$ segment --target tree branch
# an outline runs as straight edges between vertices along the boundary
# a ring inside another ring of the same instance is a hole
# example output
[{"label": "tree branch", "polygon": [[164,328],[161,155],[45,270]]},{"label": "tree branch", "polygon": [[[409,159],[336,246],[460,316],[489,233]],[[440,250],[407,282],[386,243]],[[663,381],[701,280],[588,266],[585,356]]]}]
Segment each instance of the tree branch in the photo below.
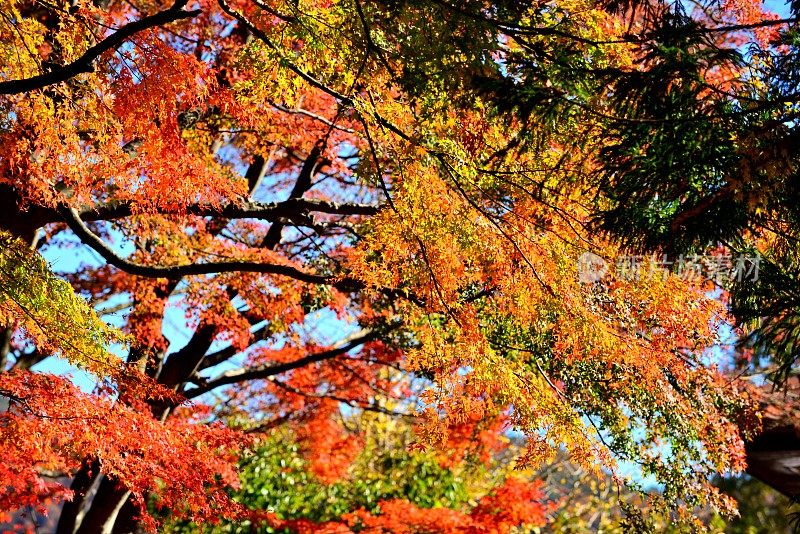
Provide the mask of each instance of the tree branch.
[{"label": "tree branch", "polygon": [[108,37],[89,48],[86,52],[73,62],[55,69],[49,72],[27,78],[0,82],[0,94],[17,94],[31,91],[66,81],[80,74],[94,71],[93,63],[99,56],[108,51],[117,49],[129,38],[135,34],[148,29],[164,25],[179,20],[192,18],[199,14],[201,10],[185,11],[181,10],[188,2],[188,0],[177,0],[171,8],[130,23],[120,28]]},{"label": "tree branch", "polygon": [[343,340],[327,350],[305,356],[294,361],[277,364],[263,365],[257,367],[227,371],[210,380],[203,382],[196,388],[185,392],[186,397],[190,399],[222,386],[246,381],[263,379],[311,364],[334,358],[343,354],[367,342],[378,338],[379,332],[372,330],[362,330],[355,335]]},{"label": "tree branch", "polygon": [[293,62],[284,54],[282,49],[273,42],[266,33],[252,23],[241,13],[232,8],[225,0],[218,0],[218,4],[225,13],[238,21],[243,25],[256,37],[279,54],[286,67],[287,67],[310,85],[326,93],[345,105],[352,106],[354,102],[352,98],[343,94],[328,86],[298,66]]},{"label": "tree branch", "polygon": [[[230,345],[219,350],[204,356],[198,367],[198,371],[204,370],[222,363],[228,360],[243,351],[241,351],[232,345]],[[253,340],[252,344],[266,340],[270,337],[271,331],[269,325],[265,325],[252,332]]]},{"label": "tree branch", "polygon": [[353,291],[364,287],[363,283],[353,279],[334,277],[305,272],[291,266],[271,264],[255,261],[239,261],[196,263],[170,266],[150,266],[137,264],[119,256],[98,236],[85,225],[74,208],[62,207],[60,211],[71,230],[79,237],[83,243],[89,246],[111,265],[131,274],[144,277],[174,279],[186,276],[222,273],[223,272],[254,272],[284,276],[308,283],[331,286],[343,291]]},{"label": "tree branch", "polygon": [[[230,219],[237,219],[248,218],[270,220],[281,218],[291,219],[301,217],[307,217],[309,213],[314,212],[335,215],[363,215],[367,216],[376,214],[382,207],[376,205],[352,203],[339,203],[322,200],[298,198],[291,198],[284,201],[271,203],[255,202],[248,202],[237,204],[229,204],[220,208],[201,204],[194,204],[187,207],[183,213],[199,216],[209,216]],[[103,220],[111,220],[129,217],[133,215],[132,205],[126,203],[101,205],[84,209],[79,214],[81,219],[88,222]],[[177,215],[181,212],[164,211],[157,214],[161,215]]]},{"label": "tree branch", "polygon": [[345,404],[351,407],[392,416],[395,417],[404,417],[414,419],[415,415],[388,409],[376,404],[356,399],[352,399],[332,394],[325,394],[306,392],[291,386],[279,380],[271,379],[271,383],[295,395],[309,398],[331,400]]}]

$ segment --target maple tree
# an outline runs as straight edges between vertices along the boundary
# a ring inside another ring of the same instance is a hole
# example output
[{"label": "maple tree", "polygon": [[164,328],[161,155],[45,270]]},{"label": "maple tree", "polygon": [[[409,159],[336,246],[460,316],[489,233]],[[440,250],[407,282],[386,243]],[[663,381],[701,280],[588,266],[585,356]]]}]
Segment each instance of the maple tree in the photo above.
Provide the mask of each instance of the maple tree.
[{"label": "maple tree", "polygon": [[[586,470],[611,470],[616,484],[636,485],[619,473],[619,461],[634,463],[665,487],[658,500],[688,522],[696,505],[732,512],[732,503],[709,482],[711,475],[745,469],[745,443],[758,430],[758,389],[725,375],[709,348],[719,343],[719,331],[731,321],[723,299],[669,271],[633,280],[614,272],[590,285],[577,277],[578,260],[586,250],[612,261],[632,246],[656,249],[673,239],[670,253],[709,235],[720,240],[747,226],[740,216],[715,234],[707,219],[730,209],[729,199],[759,215],[764,208],[720,182],[724,169],[758,170],[774,182],[767,197],[785,195],[776,156],[744,166],[741,153],[761,154],[759,128],[792,121],[794,19],[780,19],[750,2],[712,2],[687,14],[682,3],[490,2],[320,0],[78,1],[5,0],[0,9],[0,189],[2,335],[0,390],[10,406],[2,415],[6,511],[65,498],[57,532],[122,532],[158,527],[146,504],[154,500],[180,518],[207,524],[253,513],[233,500],[239,457],[278,425],[295,433],[315,477],[328,485],[344,476],[366,444],[342,424],[341,409],[418,416],[417,443],[459,462],[477,446],[491,457],[493,444],[511,429],[528,437],[516,467],[545,463],[563,448]],[[343,519],[342,528],[507,531],[521,523],[543,521],[537,487],[510,482],[487,493],[470,511],[424,507],[402,498]],[[60,356],[95,378],[88,393],[46,370],[50,356]],[[80,251],[79,260],[59,273],[89,305],[48,269],[36,251],[49,258]],[[71,476],[70,488],[46,481],[46,471]],[[737,60],[745,43],[754,47],[752,68]],[[103,323],[117,312],[117,330]]]}]

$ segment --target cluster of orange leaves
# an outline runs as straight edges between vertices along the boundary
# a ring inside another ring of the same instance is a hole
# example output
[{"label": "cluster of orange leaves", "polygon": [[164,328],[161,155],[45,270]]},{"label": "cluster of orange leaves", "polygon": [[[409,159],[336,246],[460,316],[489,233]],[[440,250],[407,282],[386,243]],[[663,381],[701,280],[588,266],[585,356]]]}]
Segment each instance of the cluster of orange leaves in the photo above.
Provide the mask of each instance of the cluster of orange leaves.
[{"label": "cluster of orange leaves", "polygon": [[[3,461],[0,467],[0,510],[8,511],[31,505],[46,513],[45,506],[53,499],[72,499],[73,495],[59,483],[48,480],[42,473],[69,474],[88,461],[95,462],[103,474],[112,475],[133,493],[138,505],[143,506],[143,496],[150,492],[159,492],[158,505],[196,521],[216,523],[221,519],[237,517],[243,511],[230,497],[225,488],[238,486],[236,467],[239,449],[246,443],[241,435],[220,425],[195,424],[188,415],[161,422],[151,416],[148,407],[121,403],[101,396],[84,393],[62,377],[40,373],[16,371],[0,374],[0,394],[9,399],[9,408],[0,414],[0,448],[3,452]],[[159,491],[164,480],[181,491]],[[156,524],[145,514],[142,519],[147,528],[154,529]]]}]

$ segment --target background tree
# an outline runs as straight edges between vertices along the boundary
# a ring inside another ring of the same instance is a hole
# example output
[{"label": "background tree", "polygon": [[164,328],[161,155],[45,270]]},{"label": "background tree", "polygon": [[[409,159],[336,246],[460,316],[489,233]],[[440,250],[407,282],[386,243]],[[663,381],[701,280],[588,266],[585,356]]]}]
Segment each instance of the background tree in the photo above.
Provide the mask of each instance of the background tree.
[{"label": "background tree", "polygon": [[[324,466],[307,460],[304,450],[310,445],[300,436],[287,435],[286,428],[278,429],[241,464],[242,487],[233,498],[252,509],[265,511],[266,521],[255,527],[258,531],[327,532],[367,531],[408,532],[507,532],[516,525],[531,528],[543,526],[553,507],[540,482],[513,470],[510,440],[453,444],[462,448],[463,454],[454,456],[411,448],[415,441],[413,430],[406,420],[393,418],[384,414],[364,413],[347,417],[347,426],[364,439],[363,448],[344,474],[331,479],[319,468]],[[216,532],[251,532],[255,522],[249,521],[219,525]],[[179,532],[198,532],[197,525],[183,523],[168,526]]]}]

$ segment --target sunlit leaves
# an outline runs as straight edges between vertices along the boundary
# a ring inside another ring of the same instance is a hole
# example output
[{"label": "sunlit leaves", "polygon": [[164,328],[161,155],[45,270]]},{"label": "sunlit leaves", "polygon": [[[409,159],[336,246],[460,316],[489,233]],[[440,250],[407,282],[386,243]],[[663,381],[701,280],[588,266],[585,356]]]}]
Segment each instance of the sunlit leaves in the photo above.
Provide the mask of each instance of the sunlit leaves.
[{"label": "sunlit leaves", "polygon": [[[44,477],[43,472],[71,476],[81,467],[89,466],[89,475],[96,478],[101,472],[116,478],[123,487],[131,491],[140,503],[146,492],[159,491],[159,505],[169,509],[178,516],[213,522],[222,516],[233,517],[241,511],[228,497],[224,487],[239,485],[234,468],[237,459],[236,448],[241,445],[241,437],[225,428],[192,423],[188,418],[173,418],[167,423],[153,419],[141,406],[127,406],[99,396],[84,393],[64,379],[52,375],[25,372],[9,372],[0,376],[0,394],[7,399],[8,407],[0,416],[3,432],[0,437],[4,460],[0,469],[4,482],[0,495],[0,509],[6,512],[27,505],[43,507],[49,499],[77,498],[70,490]],[[156,523],[146,515],[143,519],[148,529],[154,529]],[[165,483],[178,491],[161,491]]]},{"label": "sunlit leaves", "polygon": [[19,240],[6,233],[0,233],[0,319],[6,328],[22,328],[36,345],[37,350],[44,352],[51,351],[102,378],[119,374],[119,360],[109,352],[112,344],[129,342],[122,333],[104,323],[81,297],[77,296],[69,284],[55,276],[42,258]]}]

